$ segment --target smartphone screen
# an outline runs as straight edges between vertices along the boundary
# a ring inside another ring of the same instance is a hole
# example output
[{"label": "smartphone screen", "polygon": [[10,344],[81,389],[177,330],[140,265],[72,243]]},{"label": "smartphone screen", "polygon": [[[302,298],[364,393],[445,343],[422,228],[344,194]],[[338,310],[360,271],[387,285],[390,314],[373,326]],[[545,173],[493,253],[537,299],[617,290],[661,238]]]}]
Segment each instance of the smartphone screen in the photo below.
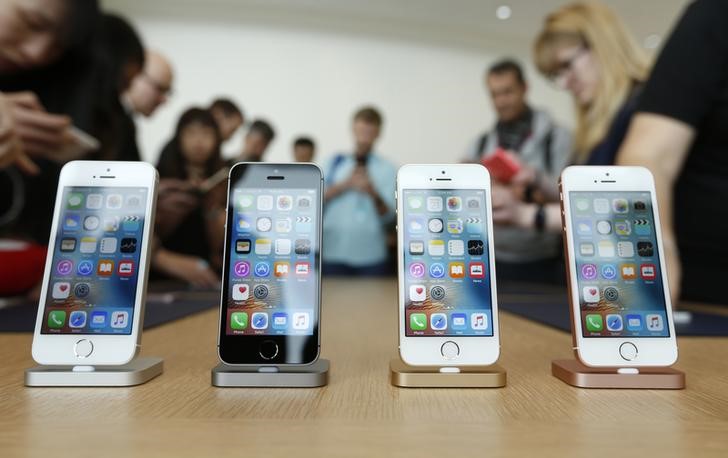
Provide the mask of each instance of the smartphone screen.
[{"label": "smartphone screen", "polygon": [[405,319],[406,336],[493,336],[491,287],[490,283],[488,238],[486,224],[485,191],[474,189],[404,189],[402,206],[404,227],[403,246],[404,271]]},{"label": "smartphone screen", "polygon": [[313,256],[318,250],[315,234],[316,188],[236,188],[231,191],[234,214],[234,224],[229,233],[232,244],[228,267],[230,274],[230,286],[227,298],[227,310],[226,331],[227,335],[312,335],[317,317],[317,267]]},{"label": "smartphone screen", "polygon": [[[232,364],[249,364],[269,361],[291,364],[311,363],[318,356],[318,334],[320,291],[320,259],[321,171],[313,165],[291,164],[238,164],[231,170],[228,210],[223,299],[221,321],[220,357],[224,362]],[[269,354],[260,350],[264,345],[273,346],[277,349]]]},{"label": "smartphone screen", "polygon": [[651,196],[649,192],[638,192],[571,191],[569,197],[582,330],[583,337],[669,337],[664,293]]},{"label": "smartphone screen", "polygon": [[62,192],[59,217],[53,250],[51,270],[47,290],[41,334],[131,334],[138,280],[138,273],[148,189],[136,187],[65,187]]}]

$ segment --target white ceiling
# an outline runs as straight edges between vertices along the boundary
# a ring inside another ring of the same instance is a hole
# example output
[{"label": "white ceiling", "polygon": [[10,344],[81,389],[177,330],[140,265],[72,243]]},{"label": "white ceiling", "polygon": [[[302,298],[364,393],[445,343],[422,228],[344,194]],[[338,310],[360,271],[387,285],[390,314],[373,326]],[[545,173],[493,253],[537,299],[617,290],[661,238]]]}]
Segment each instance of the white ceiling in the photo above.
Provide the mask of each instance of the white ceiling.
[{"label": "white ceiling", "polygon": [[[106,8],[136,18],[144,18],[214,22],[224,21],[266,27],[276,27],[400,39],[444,46],[453,46],[478,50],[527,51],[545,16],[566,2],[562,0],[313,0],[151,0],[144,1],[102,0]],[[616,10],[642,43],[650,34],[665,35],[688,0],[604,0]],[[497,7],[504,4],[511,6],[512,16],[507,20],[498,20],[495,15]]]}]

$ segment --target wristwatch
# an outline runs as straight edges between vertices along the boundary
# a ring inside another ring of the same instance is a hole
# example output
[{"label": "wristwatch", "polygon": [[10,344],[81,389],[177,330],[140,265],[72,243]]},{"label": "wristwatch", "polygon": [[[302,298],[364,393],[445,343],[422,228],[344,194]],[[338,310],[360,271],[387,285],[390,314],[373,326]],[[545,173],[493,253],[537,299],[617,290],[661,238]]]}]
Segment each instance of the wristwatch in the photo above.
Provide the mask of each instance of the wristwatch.
[{"label": "wristwatch", "polygon": [[545,218],[546,218],[544,205],[538,204],[536,212],[534,218],[534,226],[538,232],[543,232],[545,228]]}]

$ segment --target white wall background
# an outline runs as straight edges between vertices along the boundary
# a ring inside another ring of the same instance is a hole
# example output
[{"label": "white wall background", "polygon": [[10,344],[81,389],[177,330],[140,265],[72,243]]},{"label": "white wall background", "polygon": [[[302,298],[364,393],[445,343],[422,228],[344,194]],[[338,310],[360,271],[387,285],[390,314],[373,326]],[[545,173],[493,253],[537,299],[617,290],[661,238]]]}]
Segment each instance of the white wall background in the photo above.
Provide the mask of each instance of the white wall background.
[{"label": "white wall background", "polygon": [[[145,159],[154,163],[161,147],[172,134],[179,114],[190,105],[208,105],[215,96],[230,96],[244,108],[247,119],[262,117],[274,124],[277,134],[266,158],[271,161],[288,161],[291,156],[291,142],[299,134],[311,135],[318,143],[317,162],[322,162],[334,152],[351,147],[350,121],[353,110],[364,104],[374,104],[384,112],[385,125],[379,148],[382,154],[396,163],[456,161],[479,132],[492,124],[493,114],[482,81],[483,70],[500,54],[419,43],[397,39],[383,39],[330,32],[263,27],[224,21],[217,23],[186,18],[132,17],[146,44],[165,53],[174,63],[176,74],[173,98],[151,118],[139,120],[139,142]],[[568,95],[555,91],[529,65],[527,69],[531,84],[530,98],[535,105],[546,107],[565,123],[571,124],[571,104]],[[516,56],[527,64],[531,57],[524,53]]]}]

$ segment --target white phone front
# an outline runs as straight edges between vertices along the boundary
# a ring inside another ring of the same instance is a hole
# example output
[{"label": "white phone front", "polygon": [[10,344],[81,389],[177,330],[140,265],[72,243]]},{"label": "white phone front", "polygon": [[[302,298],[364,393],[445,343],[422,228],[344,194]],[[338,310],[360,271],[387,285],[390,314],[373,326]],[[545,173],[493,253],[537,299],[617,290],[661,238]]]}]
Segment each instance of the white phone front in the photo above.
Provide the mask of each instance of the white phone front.
[{"label": "white phone front", "polygon": [[405,165],[398,170],[397,183],[399,300],[399,345],[401,360],[411,365],[461,366],[468,365],[488,365],[497,361],[500,350],[493,245],[490,177],[487,170],[479,164],[449,165]]},{"label": "white phone front", "polygon": [[661,235],[660,222],[653,177],[647,169],[640,167],[619,167],[573,166],[563,170],[560,186],[568,271],[569,294],[574,345],[577,356],[584,364],[595,367],[646,366],[670,366],[677,360],[677,347]]},{"label": "white phone front", "polygon": [[60,176],[32,348],[32,356],[37,363],[47,365],[118,365],[127,363],[134,357],[140,344],[148,271],[158,176],[155,168],[143,162],[72,161],[63,167]]}]

